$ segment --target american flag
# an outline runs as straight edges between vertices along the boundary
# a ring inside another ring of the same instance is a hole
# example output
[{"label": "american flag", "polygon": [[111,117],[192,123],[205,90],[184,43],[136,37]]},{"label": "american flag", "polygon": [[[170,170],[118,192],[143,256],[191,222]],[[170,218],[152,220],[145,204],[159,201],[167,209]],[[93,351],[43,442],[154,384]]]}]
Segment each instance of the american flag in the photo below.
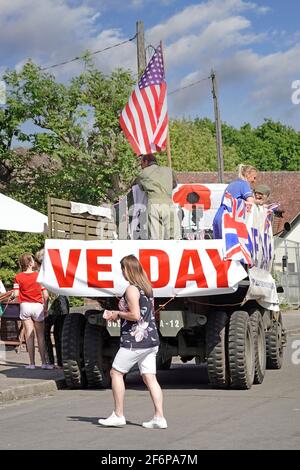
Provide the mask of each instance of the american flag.
[{"label": "american flag", "polygon": [[252,242],[246,226],[246,205],[244,200],[233,198],[230,193],[226,192],[224,197],[223,204],[225,207],[223,215],[223,233],[225,237],[225,251],[227,259],[237,260],[249,265],[250,267],[252,264],[251,254],[252,248]]},{"label": "american flag", "polygon": [[122,112],[120,118],[120,125],[133,149],[138,156],[161,151],[165,149],[166,145],[168,129],[167,94],[167,89],[164,72],[163,58],[161,46],[158,46],[156,50]]}]

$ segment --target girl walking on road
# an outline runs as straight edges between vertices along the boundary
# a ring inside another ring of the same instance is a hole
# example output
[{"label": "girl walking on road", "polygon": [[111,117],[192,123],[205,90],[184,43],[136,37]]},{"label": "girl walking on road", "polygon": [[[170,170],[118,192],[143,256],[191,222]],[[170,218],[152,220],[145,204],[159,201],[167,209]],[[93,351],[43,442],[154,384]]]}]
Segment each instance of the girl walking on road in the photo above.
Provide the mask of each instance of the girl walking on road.
[{"label": "girl walking on road", "polygon": [[154,416],[150,421],[141,423],[144,428],[167,429],[167,423],[163,413],[163,397],[161,388],[156,379],[156,356],[159,346],[159,338],[154,315],[154,303],[152,287],[143,268],[135,256],[129,255],[120,260],[123,277],[130,283],[120,301],[118,311],[105,311],[104,318],[108,321],[116,321],[119,317],[121,321],[121,328],[120,349],[116,355],[111,369],[112,389],[114,401],[114,410],[110,417],[97,421],[103,426],[121,427],[127,423],[124,415],[124,398],[125,392],[124,377],[136,363],[150,393],[155,409]]}]

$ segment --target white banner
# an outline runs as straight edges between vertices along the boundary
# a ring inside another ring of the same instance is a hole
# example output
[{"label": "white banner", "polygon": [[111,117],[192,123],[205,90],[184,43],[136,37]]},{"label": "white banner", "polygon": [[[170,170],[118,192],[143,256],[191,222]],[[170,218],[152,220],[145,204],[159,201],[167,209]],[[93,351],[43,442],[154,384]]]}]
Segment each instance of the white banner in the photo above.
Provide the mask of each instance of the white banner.
[{"label": "white banner", "polygon": [[257,301],[259,305],[266,309],[275,311],[279,311],[279,301],[275,281],[270,273],[264,270],[260,269],[256,267],[252,267],[249,271],[249,277],[250,285],[246,297],[247,301],[253,299]]},{"label": "white banner", "polygon": [[[186,227],[198,224],[200,229],[212,229],[213,220],[216,212],[220,206],[223,194],[227,185],[225,184],[205,184],[193,183],[191,184],[178,184],[173,193],[173,201],[177,206],[182,208],[183,212],[182,226]],[[192,212],[196,209],[197,211],[197,222],[193,221]]]},{"label": "white banner", "polygon": [[237,288],[239,281],[247,277],[247,273],[240,263],[223,259],[223,240],[197,240],[193,241],[181,240],[104,240],[88,241],[47,239],[45,245],[45,255],[38,281],[51,291],[61,295],[94,297],[122,295],[127,285],[122,275],[120,267],[120,261],[125,255],[134,254],[140,260],[152,283],[155,297],[216,295],[226,293],[234,292]]},{"label": "white banner", "polygon": [[262,270],[270,272],[272,268],[272,264],[274,256],[274,246],[272,230],[272,216],[269,210],[262,206],[253,205],[253,206],[247,220],[247,229],[250,236],[252,246],[250,250],[252,258],[253,265]]}]

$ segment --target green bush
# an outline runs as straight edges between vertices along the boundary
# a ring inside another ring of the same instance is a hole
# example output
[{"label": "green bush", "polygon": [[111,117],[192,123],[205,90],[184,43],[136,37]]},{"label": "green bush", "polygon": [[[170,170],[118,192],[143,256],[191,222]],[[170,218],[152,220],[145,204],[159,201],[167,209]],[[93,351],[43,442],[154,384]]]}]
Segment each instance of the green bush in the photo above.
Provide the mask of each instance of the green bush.
[{"label": "green bush", "polygon": [[19,272],[20,269],[18,263],[19,258],[22,253],[27,252],[34,254],[44,246],[44,236],[35,234],[12,232],[0,232],[0,277],[7,290],[8,289],[12,288],[15,275]]}]

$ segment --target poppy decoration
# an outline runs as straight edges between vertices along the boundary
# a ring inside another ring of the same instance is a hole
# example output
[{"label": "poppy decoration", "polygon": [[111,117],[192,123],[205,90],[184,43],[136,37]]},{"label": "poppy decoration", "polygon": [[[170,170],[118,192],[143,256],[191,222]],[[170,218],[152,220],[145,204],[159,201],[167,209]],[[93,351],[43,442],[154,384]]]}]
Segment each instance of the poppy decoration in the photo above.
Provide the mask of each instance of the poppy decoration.
[{"label": "poppy decoration", "polygon": [[180,206],[192,211],[194,206],[202,206],[203,210],[207,210],[211,208],[211,192],[206,186],[198,184],[194,185],[184,184],[173,194],[173,201]]}]

